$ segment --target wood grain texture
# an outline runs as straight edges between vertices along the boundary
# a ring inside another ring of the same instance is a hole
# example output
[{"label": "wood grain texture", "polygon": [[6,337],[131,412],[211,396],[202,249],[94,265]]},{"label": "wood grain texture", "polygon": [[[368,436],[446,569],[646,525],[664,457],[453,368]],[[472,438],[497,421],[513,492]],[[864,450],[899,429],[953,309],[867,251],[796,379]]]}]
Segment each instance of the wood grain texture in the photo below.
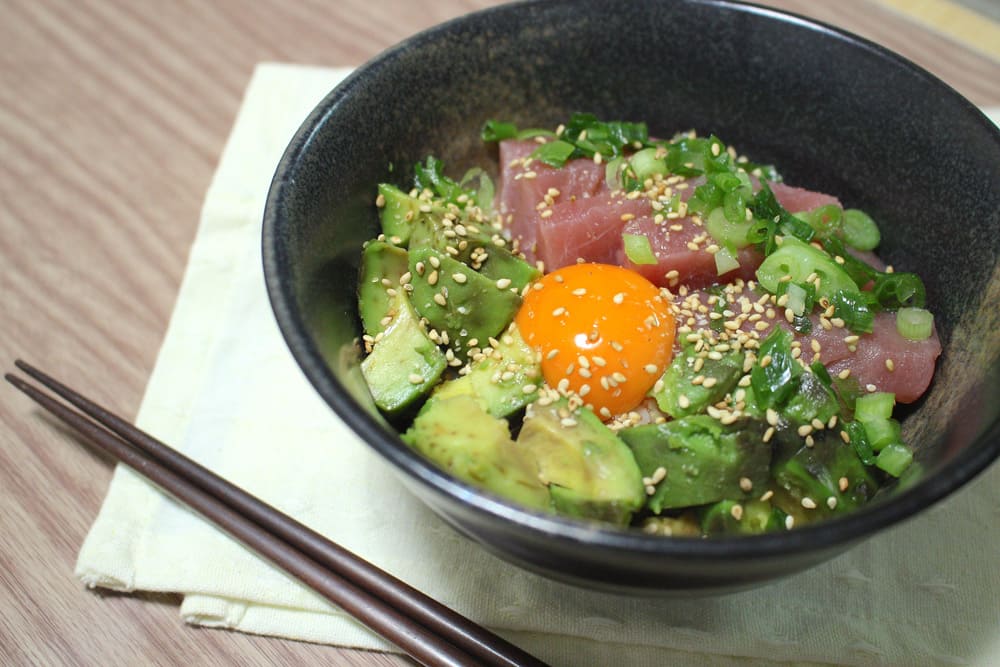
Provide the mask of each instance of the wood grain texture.
[{"label": "wood grain texture", "polygon": [[[196,229],[200,206],[255,63],[267,60],[334,66],[358,64],[412,33],[447,19],[495,3],[482,0],[296,2],[236,0],[201,2],[6,0],[0,22],[0,328],[0,357],[9,366],[16,356],[32,361],[125,415],[134,415],[163,337]],[[76,554],[104,496],[113,469],[9,388],[0,390],[0,622],[0,665],[105,665],[296,665],[300,664],[407,665],[400,657],[188,627],[181,623],[173,596],[127,596],[86,592],[72,575]],[[869,0],[841,0],[836,3],[787,0],[772,3],[855,31],[913,59],[980,105],[1000,105],[1000,64]]]}]

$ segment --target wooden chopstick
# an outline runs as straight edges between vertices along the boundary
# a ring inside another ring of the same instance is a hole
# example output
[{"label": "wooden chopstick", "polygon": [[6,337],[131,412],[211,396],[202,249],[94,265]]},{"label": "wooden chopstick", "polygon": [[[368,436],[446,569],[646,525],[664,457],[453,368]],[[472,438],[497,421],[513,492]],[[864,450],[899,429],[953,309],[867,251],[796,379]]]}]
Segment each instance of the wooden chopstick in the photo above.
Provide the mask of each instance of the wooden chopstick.
[{"label": "wooden chopstick", "polygon": [[543,662],[264,503],[20,359],[14,365],[89,416],[92,421],[19,378],[6,373],[9,382],[106,451],[209,519],[241,542],[303,582],[425,665],[492,665],[508,667],[523,665],[545,667]]}]

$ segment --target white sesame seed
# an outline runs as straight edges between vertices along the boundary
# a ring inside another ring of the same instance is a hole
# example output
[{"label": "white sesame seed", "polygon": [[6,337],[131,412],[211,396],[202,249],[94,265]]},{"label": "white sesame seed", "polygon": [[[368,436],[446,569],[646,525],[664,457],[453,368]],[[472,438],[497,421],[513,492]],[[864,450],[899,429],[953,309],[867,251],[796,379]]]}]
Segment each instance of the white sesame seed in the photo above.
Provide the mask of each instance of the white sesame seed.
[{"label": "white sesame seed", "polygon": [[507,278],[501,278],[496,281],[496,287],[501,290],[506,289],[511,286],[511,280]]},{"label": "white sesame seed", "polygon": [[424,383],[424,377],[418,374],[414,373],[409,375],[409,381],[411,384],[418,385]]},{"label": "white sesame seed", "polygon": [[814,500],[808,497],[804,497],[801,501],[802,506],[807,509],[815,509],[817,506]]}]

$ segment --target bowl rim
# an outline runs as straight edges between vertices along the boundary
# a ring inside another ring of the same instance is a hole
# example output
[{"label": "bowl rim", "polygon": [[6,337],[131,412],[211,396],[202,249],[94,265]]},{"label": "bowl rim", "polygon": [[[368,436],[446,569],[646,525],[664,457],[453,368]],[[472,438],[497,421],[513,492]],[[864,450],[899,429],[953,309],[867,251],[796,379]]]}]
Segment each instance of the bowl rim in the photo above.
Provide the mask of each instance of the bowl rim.
[{"label": "bowl rim", "polygon": [[[453,477],[416,453],[352,398],[348,389],[335,377],[306,330],[305,321],[295,305],[294,289],[280,269],[288,254],[285,238],[281,235],[283,202],[289,183],[286,176],[306,152],[317,133],[370,72],[389,66],[401,53],[431,41],[469,21],[543,5],[552,6],[573,4],[573,0],[523,0],[472,12],[426,29],[387,49],[353,71],[318,104],[299,127],[278,164],[267,197],[263,219],[262,250],[266,291],[280,331],[296,362],[320,396],[354,432],[400,473],[413,479],[432,492],[460,503],[465,509],[489,519],[503,521],[570,545],[589,544],[615,551],[680,558],[694,556],[711,561],[736,557],[781,558],[844,547],[915,515],[966,485],[1000,457],[1000,418],[996,419],[963,450],[929,476],[887,499],[864,506],[843,516],[832,517],[791,530],[758,535],[711,538],[649,535],[635,528],[617,528],[530,510]],[[936,76],[889,49],[840,28],[792,12],[734,0],[681,0],[683,4],[705,5],[763,16],[846,41],[929,81],[973,117],[991,129],[1000,152],[1000,132],[981,110]]]}]

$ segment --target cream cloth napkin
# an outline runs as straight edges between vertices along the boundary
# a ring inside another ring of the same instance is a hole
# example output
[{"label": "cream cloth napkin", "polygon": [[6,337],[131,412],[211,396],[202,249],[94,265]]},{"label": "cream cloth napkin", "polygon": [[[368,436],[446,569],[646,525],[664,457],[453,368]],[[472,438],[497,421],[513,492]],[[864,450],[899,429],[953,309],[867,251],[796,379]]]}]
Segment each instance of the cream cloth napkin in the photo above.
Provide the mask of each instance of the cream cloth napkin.
[{"label": "cream cloth napkin", "polygon": [[[753,665],[779,662],[863,665],[1000,664],[1000,466],[996,466],[946,502],[822,566],[756,590],[729,596],[687,600],[638,599],[585,591],[541,578],[503,562],[452,531],[400,487],[393,472],[348,429],[315,394],[284,347],[265,296],[259,248],[262,211],[272,172],[298,124],[348,70],[265,64],[256,69],[208,194],[180,294],[138,417],[139,425],[256,495],[555,665]],[[190,623],[346,646],[393,650],[387,643],[146,484],[126,467],[118,467],[99,515],[80,552],[76,573],[86,585],[125,591],[166,591],[184,594],[180,615]]]}]

